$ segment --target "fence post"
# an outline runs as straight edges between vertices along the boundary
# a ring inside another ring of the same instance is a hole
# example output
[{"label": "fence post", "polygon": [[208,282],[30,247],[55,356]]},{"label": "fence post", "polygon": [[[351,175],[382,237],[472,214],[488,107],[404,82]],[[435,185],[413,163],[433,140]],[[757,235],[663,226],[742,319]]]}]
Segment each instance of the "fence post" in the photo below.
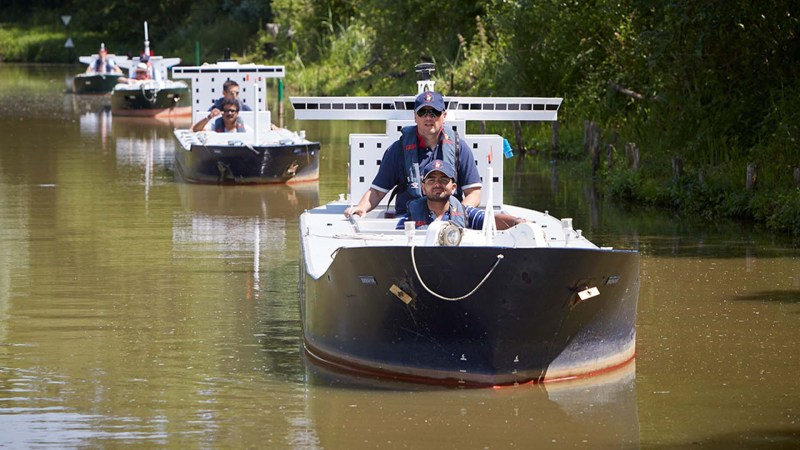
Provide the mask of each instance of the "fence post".
[{"label": "fence post", "polygon": [[557,159],[559,152],[559,135],[558,122],[553,120],[552,125],[552,134],[551,153],[553,159]]},{"label": "fence post", "polygon": [[522,126],[520,121],[513,121],[512,124],[514,131],[517,147],[522,155],[524,155],[527,153],[526,149],[524,145],[522,134]]},{"label": "fence post", "polygon": [[591,159],[592,171],[595,174],[599,168],[600,153],[599,149],[600,145],[600,134],[599,129],[595,123],[591,121],[585,121],[584,140],[584,146],[587,150]]},{"label": "fence post", "polygon": [[681,178],[683,174],[683,160],[679,157],[673,157],[672,161],[673,175],[675,180],[677,180]]},{"label": "fence post", "polygon": [[627,143],[626,146],[626,154],[629,165],[633,167],[633,169],[638,171],[640,167],[640,163],[639,150],[638,145],[634,143]]},{"label": "fence post", "polygon": [[756,184],[757,178],[756,168],[757,168],[755,163],[748,163],[746,171],[746,190],[749,191],[753,190]]},{"label": "fence post", "polygon": [[614,152],[618,145],[619,133],[616,127],[613,132],[612,143],[607,146],[607,151],[606,160],[608,169],[612,169],[613,165]]}]

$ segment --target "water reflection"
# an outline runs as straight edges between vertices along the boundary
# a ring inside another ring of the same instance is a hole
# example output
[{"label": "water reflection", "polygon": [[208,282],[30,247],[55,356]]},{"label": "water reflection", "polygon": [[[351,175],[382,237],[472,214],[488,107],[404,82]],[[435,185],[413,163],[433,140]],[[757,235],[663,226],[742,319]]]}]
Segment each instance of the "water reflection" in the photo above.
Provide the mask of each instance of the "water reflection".
[{"label": "water reflection", "polygon": [[[317,206],[319,202],[319,192],[317,183],[309,183],[290,186],[282,185],[258,186],[232,186],[200,185],[179,182],[177,185],[184,211],[174,213],[173,238],[173,253],[175,258],[192,258],[198,252],[213,253],[222,258],[233,258],[244,253],[252,252],[252,271],[245,290],[247,299],[259,298],[262,287],[260,277],[271,268],[282,266],[288,259],[283,253],[287,247],[296,246],[296,229],[299,215],[305,210]],[[267,264],[262,267],[262,259]]]},{"label": "water reflection", "polygon": [[639,424],[636,399],[635,366],[633,362],[619,370],[585,380],[493,389],[463,390],[446,390],[399,384],[392,384],[326,371],[314,364],[307,364],[309,381],[315,386],[306,398],[309,417],[318,448],[368,448],[385,446],[389,448],[416,448],[421,441],[431,448],[494,448],[501,440],[507,448],[639,448]]},{"label": "water reflection", "polygon": [[155,184],[173,183],[174,152],[178,144],[173,134],[174,127],[190,126],[190,118],[164,118],[113,117],[110,108],[102,108],[98,111],[83,112],[79,117],[79,128],[84,145],[101,150],[104,155],[113,152],[115,157],[117,181],[144,185],[145,200],[149,199],[150,188]]}]

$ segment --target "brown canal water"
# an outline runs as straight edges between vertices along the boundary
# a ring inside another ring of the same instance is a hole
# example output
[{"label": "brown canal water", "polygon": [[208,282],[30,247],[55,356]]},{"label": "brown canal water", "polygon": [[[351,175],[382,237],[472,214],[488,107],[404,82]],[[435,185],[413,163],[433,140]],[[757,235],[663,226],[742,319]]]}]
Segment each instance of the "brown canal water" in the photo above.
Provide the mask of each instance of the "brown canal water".
[{"label": "brown canal water", "polygon": [[532,161],[506,161],[508,202],[574,218],[575,226],[599,245],[638,249],[642,252],[636,365],[581,382],[480,390],[442,390],[353,379],[320,371],[302,357],[298,300],[298,214],[346,191],[347,133],[380,131],[384,124],[302,123],[309,136],[324,143],[320,182],[295,188],[191,186],[173,180],[174,127],[188,124],[111,117],[108,97],[78,97],[64,91],[78,67],[0,65],[0,444],[1,448],[67,448],[90,447],[334,449],[399,448],[496,449],[547,448],[797,448],[800,444],[800,258],[788,239],[734,223],[697,224],[656,211],[624,211],[602,202],[585,180]]}]

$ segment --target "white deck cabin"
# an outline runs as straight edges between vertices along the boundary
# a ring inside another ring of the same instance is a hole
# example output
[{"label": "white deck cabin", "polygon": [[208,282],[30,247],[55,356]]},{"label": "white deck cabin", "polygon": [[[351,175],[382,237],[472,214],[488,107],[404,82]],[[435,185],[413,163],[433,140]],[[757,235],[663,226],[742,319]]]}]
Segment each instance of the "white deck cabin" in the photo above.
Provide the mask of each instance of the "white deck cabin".
[{"label": "white deck cabin", "polygon": [[[151,79],[160,82],[165,82],[169,80],[169,68],[181,63],[181,58],[165,58],[161,56],[151,56],[149,59],[149,70]],[[117,64],[128,74],[126,76],[130,78],[135,78],[136,72],[136,67],[141,60],[138,56]]]},{"label": "white deck cabin", "polygon": [[[415,96],[398,96],[394,97],[292,97],[290,100],[295,110],[295,119],[303,120],[384,120],[386,124],[385,134],[351,134],[349,139],[350,155],[350,186],[349,199],[356,203],[370,186],[386,149],[399,138],[403,127],[415,124],[413,117]],[[493,121],[556,121],[562,98],[515,97],[511,98],[471,97],[450,97],[444,96],[447,113],[445,127],[450,132],[457,131],[460,139],[465,140],[470,146],[483,184],[481,206],[489,204],[500,206],[503,202],[503,160],[504,138],[495,134],[467,134],[466,122],[470,120]],[[418,91],[434,90],[432,80],[418,81]],[[491,179],[486,179],[490,165],[493,173]],[[490,200],[488,192],[493,192]]]},{"label": "white deck cabin", "polygon": [[[115,64],[121,68],[123,68],[122,64],[128,62],[128,57],[124,55],[121,56],[113,54],[107,54],[107,60],[113,60]],[[88,65],[94,65],[97,60],[99,59],[99,55],[97,53],[87,56],[79,56],[79,62]]]},{"label": "white deck cabin", "polygon": [[192,86],[192,124],[197,122],[208,115],[209,110],[216,100],[223,96],[223,83],[228,80],[232,80],[238,83],[240,88],[239,101],[243,104],[249,106],[253,111],[240,111],[239,116],[244,122],[246,129],[254,131],[259,128],[265,132],[271,128],[272,120],[268,105],[266,82],[267,78],[282,78],[286,75],[284,66],[273,66],[250,64],[240,64],[235,61],[220,61],[215,64],[204,64],[200,66],[180,66],[172,68],[172,74],[174,79],[190,79]]}]

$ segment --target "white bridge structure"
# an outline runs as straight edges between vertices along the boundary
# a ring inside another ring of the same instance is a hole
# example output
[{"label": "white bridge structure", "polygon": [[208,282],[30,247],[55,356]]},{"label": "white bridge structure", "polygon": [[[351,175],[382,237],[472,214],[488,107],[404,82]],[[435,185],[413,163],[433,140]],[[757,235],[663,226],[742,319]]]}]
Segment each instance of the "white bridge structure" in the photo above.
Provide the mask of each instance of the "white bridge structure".
[{"label": "white bridge structure", "polygon": [[223,60],[213,64],[205,64],[201,66],[180,66],[172,68],[172,76],[176,79],[190,79],[192,84],[192,124],[208,115],[208,111],[217,99],[223,96],[223,84],[228,80],[236,81],[240,88],[239,101],[248,106],[254,111],[240,111],[239,116],[250,130],[260,128],[264,130],[269,130],[271,125],[271,115],[268,105],[266,82],[267,78],[285,78],[285,67],[281,65],[274,66],[250,64],[241,64],[233,60]]},{"label": "white bridge structure", "polygon": [[[350,155],[350,200],[356,203],[370,186],[386,149],[400,137],[402,128],[413,124],[415,96],[390,96],[365,97],[290,97],[296,120],[386,120],[386,130],[384,134],[351,134],[349,139]],[[503,166],[502,161],[504,138],[495,134],[467,134],[466,122],[471,120],[478,121],[556,121],[562,98],[519,97],[472,97],[444,96],[447,113],[445,127],[458,133],[459,139],[465,140],[471,148],[483,185],[482,206],[503,204]],[[418,93],[434,89],[434,80],[427,79],[418,81]],[[491,180],[486,178],[492,172]],[[486,194],[492,192],[491,198]],[[492,160],[499,163],[491,164]],[[490,164],[493,170],[489,171]]]}]

